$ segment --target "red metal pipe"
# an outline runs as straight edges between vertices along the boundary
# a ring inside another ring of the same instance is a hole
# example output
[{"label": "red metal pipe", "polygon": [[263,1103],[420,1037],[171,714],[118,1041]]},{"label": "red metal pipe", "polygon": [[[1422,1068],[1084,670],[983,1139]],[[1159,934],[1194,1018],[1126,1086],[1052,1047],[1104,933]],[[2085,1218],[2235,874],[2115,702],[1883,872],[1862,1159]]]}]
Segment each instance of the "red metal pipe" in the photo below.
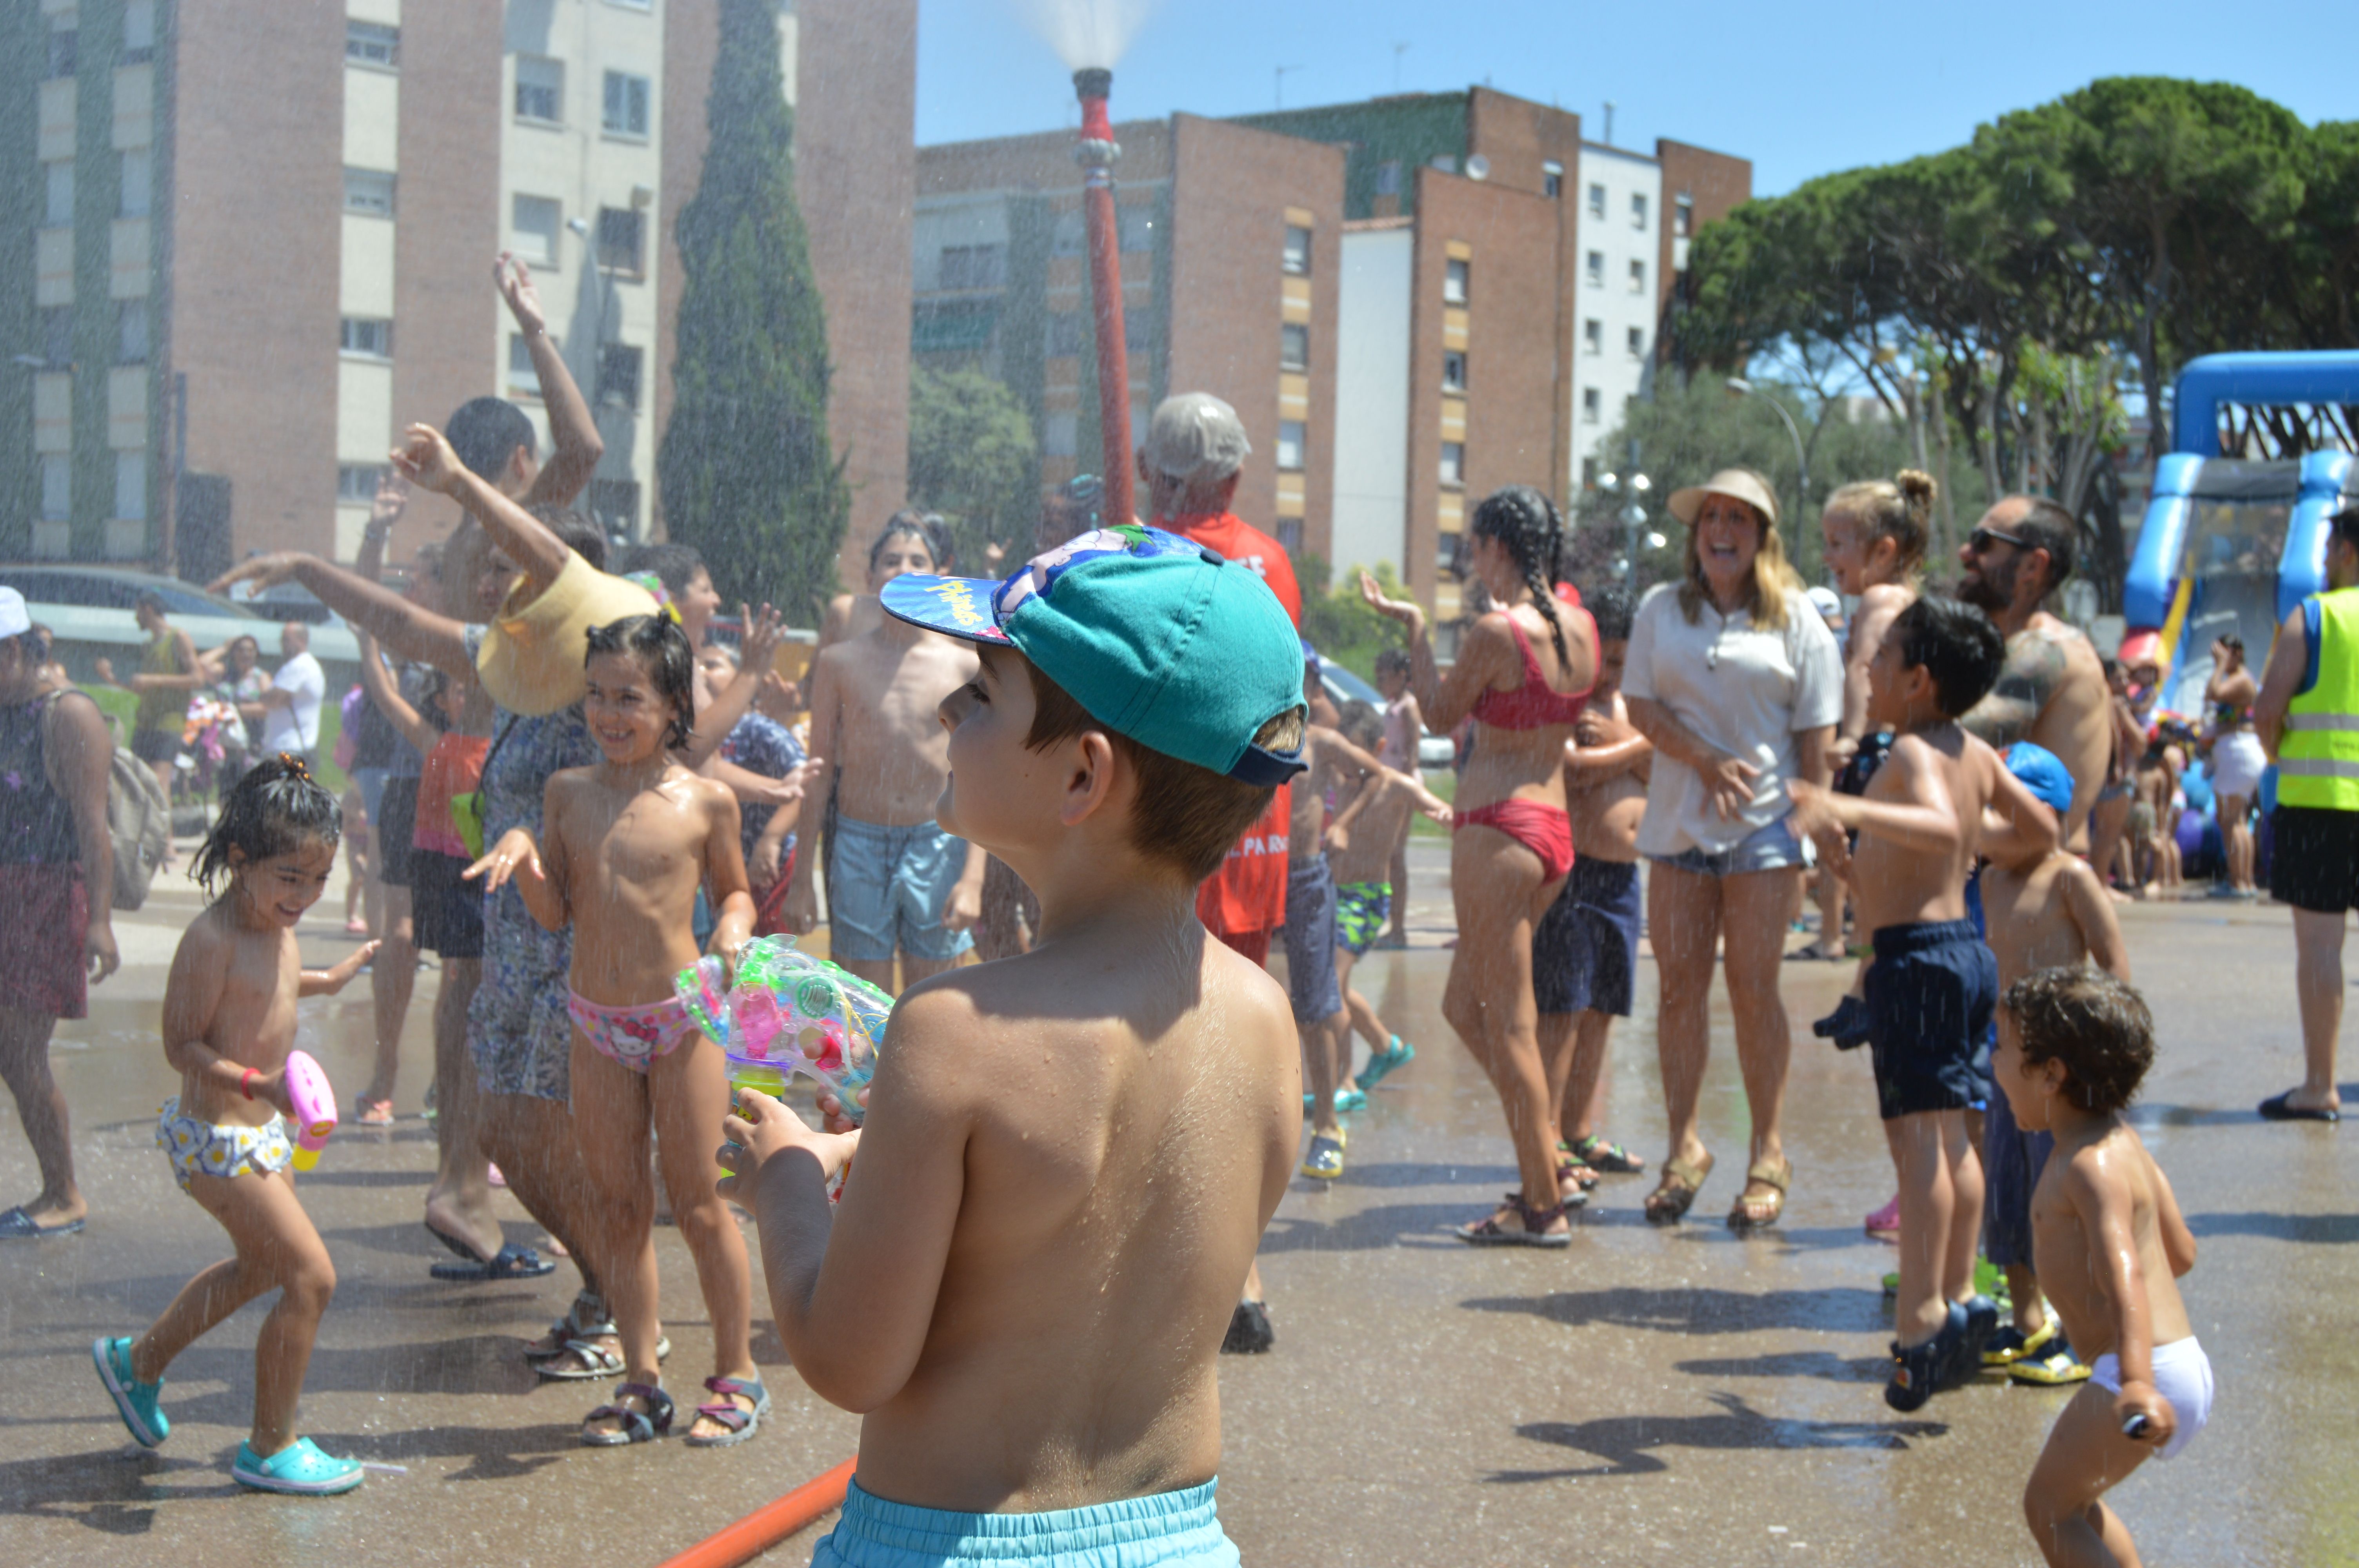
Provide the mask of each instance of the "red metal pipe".
[{"label": "red metal pipe", "polygon": [[855,1456],[665,1562],[659,1568],[737,1568],[843,1503],[857,1464]]},{"label": "red metal pipe", "polygon": [[1082,123],[1075,153],[1084,170],[1083,206],[1091,276],[1102,438],[1103,493],[1100,518],[1110,526],[1135,519],[1129,383],[1120,260],[1112,166],[1120,150],[1113,136],[1107,103],[1112,73],[1100,68],[1076,71],[1074,81],[1082,108]]}]

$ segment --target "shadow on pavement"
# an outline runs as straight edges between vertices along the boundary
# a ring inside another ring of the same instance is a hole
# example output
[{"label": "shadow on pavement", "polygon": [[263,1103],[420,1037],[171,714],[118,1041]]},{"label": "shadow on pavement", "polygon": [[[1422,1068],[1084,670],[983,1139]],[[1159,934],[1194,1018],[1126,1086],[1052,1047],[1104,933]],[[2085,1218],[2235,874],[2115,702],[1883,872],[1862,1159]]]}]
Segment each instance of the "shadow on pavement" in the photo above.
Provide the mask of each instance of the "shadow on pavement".
[{"label": "shadow on pavement", "polygon": [[1867,1422],[1820,1422],[1779,1419],[1756,1411],[1736,1395],[1717,1392],[1709,1397],[1723,1408],[1723,1414],[1683,1417],[1616,1417],[1579,1423],[1543,1422],[1518,1426],[1517,1434],[1533,1441],[1589,1454],[1607,1461],[1604,1465],[1552,1470],[1496,1472],[1487,1478],[1494,1483],[1518,1483],[1597,1476],[1639,1475],[1667,1471],[1670,1465],[1652,1451],[1673,1448],[1727,1450],[1770,1449],[1906,1449],[1909,1439],[1945,1435],[1947,1423],[1922,1421]]},{"label": "shadow on pavement", "polygon": [[2189,1214],[2186,1217],[2190,1228],[2198,1238],[2234,1236],[2251,1236],[2306,1244],[2348,1244],[2359,1242],[2359,1215],[2295,1215],[2252,1212]]},{"label": "shadow on pavement", "polygon": [[1775,1353],[1751,1357],[1700,1358],[1675,1362],[1674,1369],[1685,1375],[1705,1378],[1756,1377],[1785,1379],[1810,1378],[1840,1382],[1881,1384],[1893,1364],[1889,1357],[1845,1358],[1824,1350]]},{"label": "shadow on pavement", "polygon": [[1460,1303],[1470,1311],[1530,1314],[1569,1327],[1611,1325],[1671,1333],[1714,1334],[1775,1329],[1808,1329],[1843,1332],[1877,1331],[1885,1323],[1881,1291],[1841,1286],[1809,1291],[1792,1290],[1749,1292],[1712,1288],[1685,1289],[1624,1288],[1521,1297],[1478,1298]]}]

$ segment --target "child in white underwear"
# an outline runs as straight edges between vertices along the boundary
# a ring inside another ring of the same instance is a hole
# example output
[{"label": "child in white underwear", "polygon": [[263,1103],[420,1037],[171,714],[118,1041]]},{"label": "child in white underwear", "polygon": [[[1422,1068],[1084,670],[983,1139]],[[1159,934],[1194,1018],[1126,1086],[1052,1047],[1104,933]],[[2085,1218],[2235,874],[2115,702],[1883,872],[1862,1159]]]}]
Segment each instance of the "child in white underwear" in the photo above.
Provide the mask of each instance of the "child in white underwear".
[{"label": "child in white underwear", "polygon": [[2123,1114],[2153,1059],[2152,1018],[2136,990],[2108,974],[2077,966],[2038,970],[2009,985],[2002,1000],[1992,1075],[2026,1131],[2050,1131],[2056,1144],[2031,1199],[2033,1249],[2038,1280],[2075,1349],[2092,1357],[2092,1376],[2060,1414],[2026,1487],[2026,1517],[2049,1564],[2138,1562],[2129,1532],[2102,1497],[2152,1453],[2167,1461],[2184,1450],[2207,1422],[2214,1395],[2211,1366],[2194,1335],[2175,1281],[2195,1263],[2196,1246],[2165,1176]]},{"label": "child in white underwear", "polygon": [[162,1020],[167,1061],[182,1074],[181,1094],[165,1102],[156,1132],[180,1187],[230,1232],[237,1255],[196,1275],[142,1337],[102,1337],[92,1346],[97,1371],[132,1437],[144,1447],[160,1445],[171,1429],[159,1403],[162,1374],[179,1353],[247,1303],[276,1289],[281,1293],[257,1336],[254,1426],[232,1463],[234,1479],[253,1489],[314,1496],[353,1490],[364,1478],[358,1461],[330,1456],[293,1432],[297,1405],[321,1318],[336,1287],[333,1264],[292,1187],[292,1145],[279,1112],[292,1113],[285,1078],[300,997],[336,994],[366,964],[379,944],[369,942],[328,971],[301,969],[293,926],[325,890],[342,832],[338,804],[296,756],[268,757],[238,782],[200,853],[193,872],[210,896],[224,873],[229,883],[183,935],[168,979]]},{"label": "child in white underwear", "polygon": [[722,1051],[695,1028],[673,990],[674,977],[700,957],[690,925],[699,886],[709,889],[718,916],[710,950],[733,962],[756,917],[741,849],[739,807],[730,789],[679,764],[670,753],[688,740],[693,705],[693,653],[679,624],[663,616],[632,616],[589,632],[584,719],[603,761],[552,774],[546,788],[543,843],[522,827],[509,832],[465,873],[495,891],[513,877],[531,915],[549,930],[574,925],[569,1009],[575,1031],[571,1060],[573,1127],[599,1199],[586,1246],[621,1337],[626,1374],[613,1400],[591,1412],[581,1436],[590,1445],[626,1445],[669,1433],[675,1406],[662,1390],[648,1129],[656,1126],[662,1178],[712,1319],[715,1366],[687,1441],[701,1447],[734,1444],[752,1435],[770,1402],[750,1355],[751,1281],[744,1239],[716,1191],[712,1158],[731,1098]]}]

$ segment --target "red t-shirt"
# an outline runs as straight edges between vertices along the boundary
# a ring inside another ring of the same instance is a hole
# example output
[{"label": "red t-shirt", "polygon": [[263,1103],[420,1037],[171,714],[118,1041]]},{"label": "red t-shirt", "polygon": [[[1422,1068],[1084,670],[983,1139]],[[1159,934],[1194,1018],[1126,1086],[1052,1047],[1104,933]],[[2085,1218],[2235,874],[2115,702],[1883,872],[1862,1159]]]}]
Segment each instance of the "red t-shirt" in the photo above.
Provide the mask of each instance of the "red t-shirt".
[{"label": "red t-shirt", "polygon": [[[1291,784],[1278,787],[1267,811],[1230,851],[1220,869],[1199,888],[1197,917],[1214,933],[1248,933],[1272,930],[1284,923]],[[1213,549],[1226,559],[1245,565],[1265,579],[1299,630],[1301,617],[1301,593],[1288,553],[1273,537],[1226,513],[1221,514],[1157,520],[1158,525]]]}]

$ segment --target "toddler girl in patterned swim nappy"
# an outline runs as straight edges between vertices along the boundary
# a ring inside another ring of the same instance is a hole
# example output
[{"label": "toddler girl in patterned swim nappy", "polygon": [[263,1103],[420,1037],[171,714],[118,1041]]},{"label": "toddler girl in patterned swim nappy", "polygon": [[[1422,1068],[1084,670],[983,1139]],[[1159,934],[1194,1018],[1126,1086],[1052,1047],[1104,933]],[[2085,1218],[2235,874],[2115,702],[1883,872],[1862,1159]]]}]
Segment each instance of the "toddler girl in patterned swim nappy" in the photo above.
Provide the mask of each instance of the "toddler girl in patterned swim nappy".
[{"label": "toddler girl in patterned swim nappy", "polygon": [[733,963],[755,920],[734,793],[681,765],[671,753],[688,741],[693,709],[693,654],[678,622],[659,615],[629,617],[589,631],[584,719],[603,761],[554,773],[547,784],[541,841],[523,827],[510,831],[465,873],[494,892],[512,879],[534,919],[552,932],[572,925],[571,1079],[573,1128],[598,1198],[582,1245],[621,1336],[628,1373],[612,1401],[590,1412],[581,1437],[597,1446],[646,1442],[669,1432],[675,1405],[661,1388],[648,1128],[656,1126],[662,1174],[679,1230],[691,1252],[713,1324],[716,1364],[687,1438],[695,1446],[734,1444],[752,1435],[770,1402],[751,1357],[752,1283],[744,1239],[715,1189],[713,1157],[731,1098],[722,1050],[697,1030],[673,989],[673,979],[700,957],[691,925],[700,883],[719,914],[710,948]]},{"label": "toddler girl in patterned swim nappy", "polygon": [[142,1337],[101,1337],[92,1347],[97,1372],[131,1434],[144,1447],[159,1445],[170,1430],[159,1405],[162,1373],[179,1352],[257,1295],[281,1292],[258,1336],[254,1422],[231,1467],[235,1480],[254,1489],[313,1496],[352,1490],[364,1477],[358,1461],[330,1456],[294,1433],[295,1411],[321,1318],[335,1289],[335,1271],[321,1238],[297,1198],[288,1169],[293,1149],[278,1112],[292,1113],[285,1076],[300,997],[336,994],[368,961],[378,945],[370,941],[329,970],[303,969],[293,927],[325,890],[341,837],[340,807],[299,758],[282,752],[248,772],[231,793],[192,871],[212,901],[183,935],[168,979],[162,1022],[166,1059],[182,1074],[181,1094],[165,1102],[156,1135],[180,1186],[232,1235],[237,1255],[196,1275]]}]

